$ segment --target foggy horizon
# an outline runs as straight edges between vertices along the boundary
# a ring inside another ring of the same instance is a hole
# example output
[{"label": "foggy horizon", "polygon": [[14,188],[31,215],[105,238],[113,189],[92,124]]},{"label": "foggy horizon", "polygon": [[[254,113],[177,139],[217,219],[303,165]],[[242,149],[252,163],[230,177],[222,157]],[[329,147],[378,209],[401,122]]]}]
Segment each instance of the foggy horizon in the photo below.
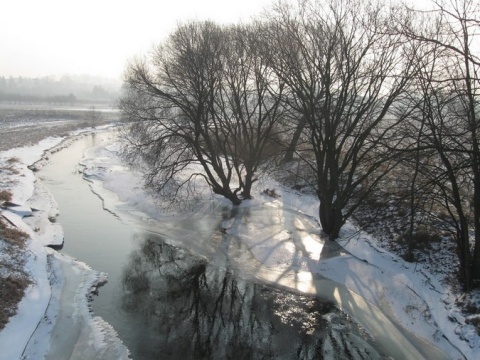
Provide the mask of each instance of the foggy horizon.
[{"label": "foggy horizon", "polygon": [[274,2],[270,0],[245,0],[241,2],[229,0],[177,0],[173,2],[141,0],[103,0],[99,1],[87,0],[72,0],[67,2],[59,0],[48,0],[40,2],[35,0],[6,0],[2,5],[4,15],[0,27],[0,42],[2,46],[2,56],[0,60],[0,77],[16,77],[35,78],[90,75],[120,81],[129,59],[147,52],[156,44],[162,41],[179,23],[191,20],[212,20],[221,23],[247,21]]}]

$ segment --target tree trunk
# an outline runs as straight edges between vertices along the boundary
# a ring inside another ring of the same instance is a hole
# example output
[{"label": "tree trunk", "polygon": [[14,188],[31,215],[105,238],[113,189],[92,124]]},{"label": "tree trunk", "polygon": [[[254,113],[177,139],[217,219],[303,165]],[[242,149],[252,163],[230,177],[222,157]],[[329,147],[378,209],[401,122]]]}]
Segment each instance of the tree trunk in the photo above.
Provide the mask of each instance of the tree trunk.
[{"label": "tree trunk", "polygon": [[230,191],[229,192],[229,193],[225,195],[224,195],[227,199],[231,201],[233,205],[240,205],[242,201],[238,196]]},{"label": "tree trunk", "polygon": [[460,266],[461,278],[464,284],[464,289],[467,293],[471,290],[472,286],[472,275],[471,256],[469,246],[468,235],[468,231],[465,231],[466,234],[463,234],[462,237],[466,235],[468,239],[462,239],[460,240],[462,243],[459,250],[460,250],[461,254],[459,257],[460,259]]},{"label": "tree trunk", "polygon": [[243,192],[242,190],[243,199],[250,199],[252,198],[251,193],[252,183],[253,185],[252,176],[248,174],[247,174],[245,178]]},{"label": "tree trunk", "polygon": [[212,187],[213,192],[224,197],[230,201],[231,201],[233,205],[240,205],[242,201],[234,192],[232,192],[230,188],[214,187]]},{"label": "tree trunk", "polygon": [[334,204],[329,203],[325,201],[321,201],[319,208],[319,216],[323,231],[327,235],[328,235],[330,240],[334,240],[338,238],[340,229],[343,225],[343,218],[341,210],[337,208]]},{"label": "tree trunk", "polygon": [[293,156],[295,152],[297,145],[304,128],[305,128],[306,122],[305,117],[303,116],[297,126],[294,133],[291,141],[285,153],[285,155],[283,161],[285,163],[289,162],[293,160]]},{"label": "tree trunk", "polygon": [[477,178],[480,174],[475,173],[476,176],[474,180],[474,222],[475,240],[472,257],[471,270],[472,280],[480,280],[480,178]]},{"label": "tree trunk", "polygon": [[[473,254],[472,256],[471,275],[473,280],[480,280],[480,247],[476,244],[474,248]],[[478,237],[478,235],[475,236]]]}]

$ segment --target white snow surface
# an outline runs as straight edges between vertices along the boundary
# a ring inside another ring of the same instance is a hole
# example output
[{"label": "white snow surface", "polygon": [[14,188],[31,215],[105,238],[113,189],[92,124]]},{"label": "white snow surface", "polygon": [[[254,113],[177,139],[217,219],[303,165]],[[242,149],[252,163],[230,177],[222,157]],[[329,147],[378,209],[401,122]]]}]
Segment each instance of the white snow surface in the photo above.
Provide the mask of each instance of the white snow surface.
[{"label": "white snow surface", "polygon": [[[104,359],[129,359],[129,352],[119,339],[111,326],[98,317],[93,317],[89,310],[87,297],[92,289],[106,280],[106,275],[90,269],[87,265],[65,256],[46,246],[51,245],[61,245],[63,241],[63,232],[59,224],[55,223],[54,219],[58,213],[57,205],[51,194],[36,181],[34,172],[28,166],[48,157],[48,150],[66,145],[60,145],[65,138],[53,137],[44,140],[33,146],[16,148],[0,153],[0,168],[14,168],[16,172],[0,171],[0,184],[12,193],[12,204],[7,204],[1,211],[1,215],[18,228],[28,234],[30,238],[26,245],[26,261],[25,270],[32,279],[32,284],[28,287],[22,300],[19,304],[17,314],[11,318],[6,326],[0,333],[0,360],[59,358]],[[71,134],[72,137],[81,133],[90,129]]]},{"label": "white snow surface", "polygon": [[[331,279],[384,313],[388,319],[398,324],[405,336],[434,345],[446,359],[476,359],[480,351],[480,339],[473,327],[465,325],[465,319],[455,304],[449,288],[418,264],[411,264],[379,247],[375,238],[360,232],[350,223],[345,226],[338,241],[340,248],[324,239],[318,221],[318,200],[314,197],[298,193],[270,179],[264,179],[259,183],[253,200],[244,201],[235,216],[222,222],[221,226],[227,236],[240,239],[260,263],[259,273],[267,271],[290,280],[279,283],[307,292],[316,292],[315,283],[318,279]],[[70,342],[76,344],[70,357],[118,359],[128,358],[128,351],[117,337],[115,331],[101,319],[89,313],[86,297],[92,286],[105,281],[105,275],[92,270],[86,265],[60,254],[44,245],[58,243],[63,236],[60,227],[50,220],[58,214],[55,202],[47,190],[35,185],[35,174],[26,167],[40,159],[45,151],[60,144],[62,138],[49,138],[32,147],[19,148],[0,153],[0,163],[15,156],[18,160],[19,174],[11,187],[14,203],[22,205],[22,212],[3,210],[11,221],[29,233],[27,270],[34,280],[20,304],[17,315],[12,318],[0,335],[0,359],[42,359],[50,351],[62,351]],[[159,212],[156,202],[142,187],[140,174],[126,167],[118,156],[118,143],[89,149],[83,162],[86,177],[92,184],[92,190],[102,195],[106,209],[115,210],[119,203],[126,213],[152,221],[168,216]],[[352,304],[342,303],[342,298],[336,292],[333,296],[341,308],[348,312]],[[267,188],[275,190],[279,197],[273,198],[259,191]],[[205,202],[223,200],[212,195],[205,189]],[[67,329],[71,330],[65,335],[66,343],[56,340]],[[328,251],[325,257],[319,255],[332,245],[335,251]],[[65,285],[65,277],[76,280],[72,284]],[[28,214],[29,207],[39,210]],[[209,208],[200,204],[198,209],[202,209]]]},{"label": "white snow surface", "polygon": [[[17,315],[12,318],[0,335],[0,359],[20,359],[31,336],[44,315],[51,297],[52,293],[48,276],[47,251],[41,242],[35,241],[35,235],[33,230],[22,222],[20,215],[8,210],[3,210],[2,214],[19,227],[30,235],[31,239],[28,243],[27,254],[26,270],[34,279],[33,283],[27,288],[25,296],[19,305]],[[62,139],[58,138],[49,138],[32,147],[20,148],[15,148],[0,154],[0,163],[4,163],[13,158],[18,159],[15,166],[19,174],[15,177],[15,182],[10,188],[13,197],[12,202],[16,204],[26,204],[27,200],[33,195],[34,189],[35,176],[27,167],[40,159],[46,150],[59,144]],[[2,183],[6,183],[8,179],[1,179]]]}]

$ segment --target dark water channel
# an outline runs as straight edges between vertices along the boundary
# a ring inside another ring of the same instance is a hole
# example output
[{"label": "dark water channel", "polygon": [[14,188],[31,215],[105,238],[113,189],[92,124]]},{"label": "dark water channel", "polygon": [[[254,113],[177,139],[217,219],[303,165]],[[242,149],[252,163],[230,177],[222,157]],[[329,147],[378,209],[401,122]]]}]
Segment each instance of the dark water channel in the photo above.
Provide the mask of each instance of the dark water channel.
[{"label": "dark water channel", "polygon": [[112,325],[135,359],[373,359],[386,357],[376,342],[345,314],[336,309],[332,304],[313,297],[287,291],[243,277],[239,268],[224,259],[213,260],[200,254],[187,245],[181,246],[181,238],[172,241],[154,233],[144,231],[141,226],[123,223],[117,216],[103,209],[101,198],[94,194],[82,176],[79,163],[85,150],[109,140],[107,134],[87,135],[51,157],[50,162],[39,174],[58,203],[60,215],[58,219],[64,230],[66,243],[61,251],[83,261],[96,270],[108,273],[108,283],[102,287],[92,303],[92,311]]}]

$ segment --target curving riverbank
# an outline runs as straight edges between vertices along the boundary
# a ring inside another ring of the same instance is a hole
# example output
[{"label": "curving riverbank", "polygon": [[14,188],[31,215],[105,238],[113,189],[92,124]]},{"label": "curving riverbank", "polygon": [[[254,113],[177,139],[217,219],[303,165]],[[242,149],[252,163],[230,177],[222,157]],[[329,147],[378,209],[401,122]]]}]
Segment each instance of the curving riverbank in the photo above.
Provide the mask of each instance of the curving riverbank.
[{"label": "curving riverbank", "polygon": [[24,270],[32,279],[31,284],[26,290],[24,297],[18,305],[17,314],[10,319],[6,327],[0,333],[0,359],[31,359],[48,358],[55,359],[68,357],[73,358],[83,357],[93,359],[103,356],[108,352],[114,354],[111,359],[128,358],[128,351],[114,335],[114,331],[100,319],[93,317],[90,311],[88,297],[91,291],[105,281],[105,275],[93,270],[85,264],[55,251],[47,246],[60,246],[63,241],[63,229],[55,220],[58,214],[57,204],[49,192],[38,182],[32,169],[37,170],[52,154],[69,145],[72,139],[97,130],[87,129],[73,134],[68,138],[59,137],[46,139],[34,146],[13,149],[0,153],[0,161],[15,158],[15,179],[1,180],[9,185],[13,203],[22,204],[22,209],[30,209],[19,214],[16,207],[3,209],[1,214],[29,235],[30,239],[27,243],[24,255]]},{"label": "curving riverbank", "polygon": [[[140,181],[135,173],[123,165],[117,155],[118,148],[113,144],[89,149],[82,161],[83,171],[95,192],[102,197],[103,206],[127,223],[160,236],[166,241],[177,246],[188,248],[222,267],[231,266],[245,278],[253,278],[261,282],[307,294],[323,297],[337,304],[342,310],[351,315],[371,334],[375,334],[380,347],[397,358],[416,358],[427,357],[434,353],[439,358],[462,357],[446,339],[442,344],[443,350],[427,341],[428,332],[419,334],[404,325],[411,317],[399,318],[398,306],[387,314],[381,310],[390,308],[390,302],[395,300],[395,293],[402,292],[409,293],[402,298],[406,303],[415,302],[414,296],[408,292],[408,282],[393,274],[401,270],[373,264],[379,260],[374,258],[366,260],[344,251],[343,256],[336,256],[338,248],[330,252],[318,233],[318,224],[315,219],[317,202],[313,199],[293,193],[279,184],[265,183],[279,191],[282,197],[274,199],[256,193],[256,200],[247,202],[235,211],[220,199],[216,199],[217,207],[213,206],[208,193],[205,202],[200,201],[192,212],[168,214],[159,211],[153,199],[139,187]],[[350,282],[354,271],[367,277],[362,288]],[[382,288],[387,290],[389,282],[394,285],[392,289],[380,293],[378,284],[387,284]],[[321,280],[322,276],[335,278],[341,281]],[[431,326],[421,326],[422,331]]]}]

